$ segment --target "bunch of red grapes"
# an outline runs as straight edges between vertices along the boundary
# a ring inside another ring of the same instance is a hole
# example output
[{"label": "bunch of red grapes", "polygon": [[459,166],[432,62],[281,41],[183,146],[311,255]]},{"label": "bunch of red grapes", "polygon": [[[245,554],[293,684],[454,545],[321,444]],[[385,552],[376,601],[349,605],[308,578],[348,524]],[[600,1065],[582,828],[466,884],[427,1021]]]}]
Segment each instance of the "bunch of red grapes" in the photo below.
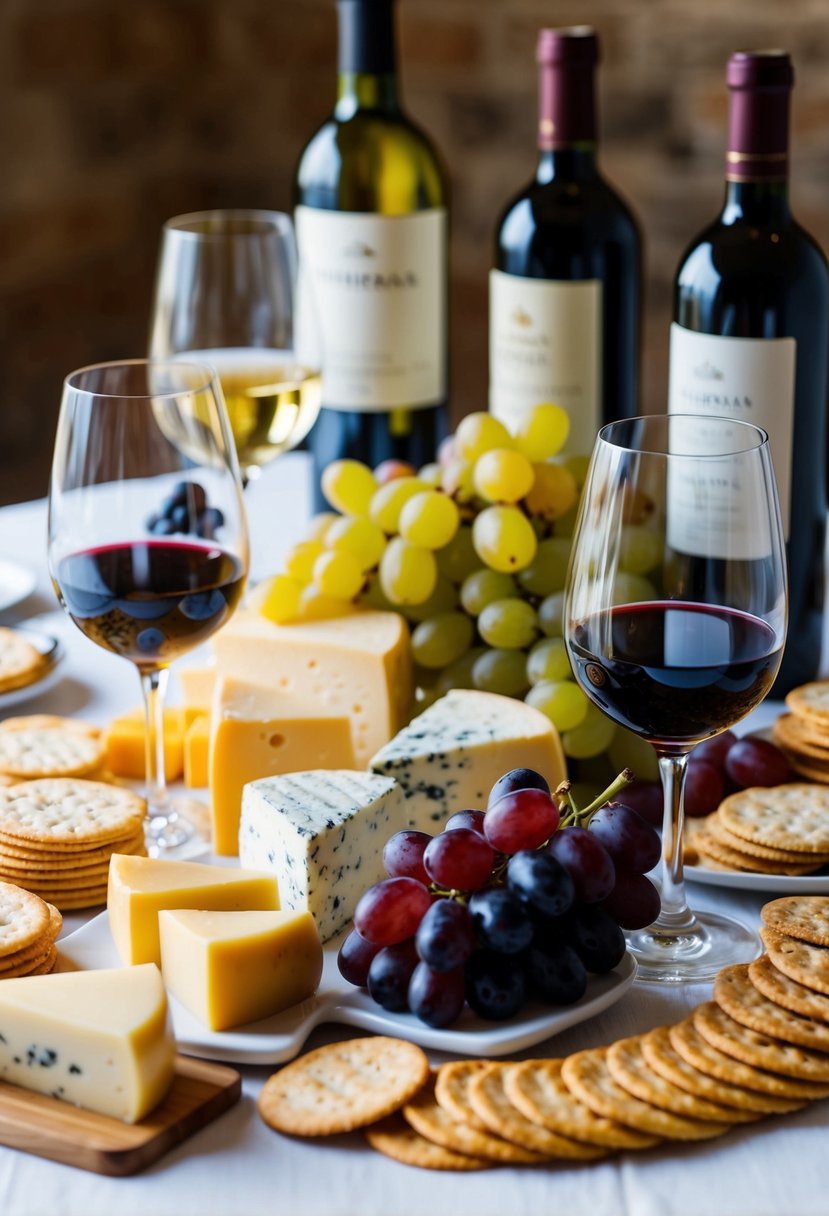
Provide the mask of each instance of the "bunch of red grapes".
[{"label": "bunch of red grapes", "polygon": [[[588,973],[602,974],[616,967],[626,951],[623,930],[652,924],[661,909],[658,891],[646,876],[660,858],[660,839],[653,827],[621,800],[601,798],[581,812],[570,802],[560,808],[543,776],[531,769],[515,769],[501,777],[491,790],[487,810],[464,810],[452,816],[438,836],[406,829],[387,840],[383,855],[387,878],[368,889],[357,904],[353,930],[339,948],[339,971],[350,983],[367,988],[373,999],[388,1011],[410,1011],[432,1027],[448,1026],[458,1018],[466,1003],[484,1019],[503,1020],[515,1015],[529,998],[564,1007],[584,996]],[[626,783],[624,777],[615,781],[608,794]]]}]

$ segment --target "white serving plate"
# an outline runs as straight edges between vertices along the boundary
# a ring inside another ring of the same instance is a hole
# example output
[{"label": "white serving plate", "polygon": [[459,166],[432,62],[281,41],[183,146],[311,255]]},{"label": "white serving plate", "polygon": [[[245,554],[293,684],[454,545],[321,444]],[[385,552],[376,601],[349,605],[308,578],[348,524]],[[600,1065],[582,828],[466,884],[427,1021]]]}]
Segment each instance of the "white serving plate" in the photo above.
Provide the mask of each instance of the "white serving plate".
[{"label": "white serving plate", "polygon": [[5,611],[28,597],[37,586],[37,577],[34,569],[24,565],[0,558],[0,612]]},{"label": "white serving plate", "polygon": [[42,675],[37,679],[21,687],[0,694],[0,714],[17,704],[41,695],[51,689],[61,677],[59,666],[64,654],[63,645],[53,636],[25,625],[13,626],[14,631],[36,648],[47,660]]},{"label": "white serving plate", "polygon": [[[404,1038],[431,1049],[479,1057],[500,1056],[529,1048],[600,1012],[616,1002],[632,984],[638,967],[629,953],[611,974],[590,977],[586,994],[576,1005],[558,1009],[529,1003],[518,1016],[503,1023],[485,1021],[467,1009],[451,1028],[433,1029],[410,1014],[390,1014],[374,1003],[366,992],[351,985],[340,976],[335,958],[344,933],[325,946],[323,975],[317,995],[274,1017],[226,1032],[211,1032],[171,996],[170,1001],[173,1025],[179,1052],[201,1058],[252,1064],[285,1063],[299,1053],[312,1030],[321,1023],[338,1023]],[[62,964],[91,970],[121,965],[109,929],[106,911],[58,943]]]},{"label": "white serving plate", "polygon": [[785,894],[829,894],[829,874],[821,873],[810,875],[774,875],[761,873],[711,870],[701,866],[691,866],[685,865],[684,874],[688,880],[706,885],[722,887],[737,890]]}]

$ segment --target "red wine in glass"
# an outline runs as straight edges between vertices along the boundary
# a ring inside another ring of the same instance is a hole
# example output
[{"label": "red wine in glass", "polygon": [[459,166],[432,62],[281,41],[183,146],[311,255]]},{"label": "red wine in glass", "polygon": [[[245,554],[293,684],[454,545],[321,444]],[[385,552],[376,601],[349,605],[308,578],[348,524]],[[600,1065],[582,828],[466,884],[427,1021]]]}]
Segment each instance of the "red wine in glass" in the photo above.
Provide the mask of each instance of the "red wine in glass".
[{"label": "red wine in glass", "polygon": [[780,663],[780,638],[764,620],[746,612],[703,603],[669,600],[626,604],[599,613],[574,627],[570,642],[576,678],[594,702],[618,722],[658,747],[688,746],[721,732],[756,706],[768,693]]}]

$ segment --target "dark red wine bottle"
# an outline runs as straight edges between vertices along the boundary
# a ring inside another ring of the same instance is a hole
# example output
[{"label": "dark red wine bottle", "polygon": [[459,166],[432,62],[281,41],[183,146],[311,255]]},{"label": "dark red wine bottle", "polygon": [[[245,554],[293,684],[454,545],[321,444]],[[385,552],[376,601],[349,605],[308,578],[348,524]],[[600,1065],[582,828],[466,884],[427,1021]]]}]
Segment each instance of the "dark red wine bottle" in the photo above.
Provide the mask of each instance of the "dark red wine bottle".
[{"label": "dark red wine bottle", "polygon": [[789,102],[794,79],[790,57],[783,51],[734,53],[727,66],[730,110],[725,202],[720,216],[695,239],[681,261],[676,278],[670,361],[669,410],[676,413],[725,415],[756,423],[769,432],[787,547],[790,598],[788,638],[780,671],[771,695],[780,696],[817,675],[821,650],[826,512],[826,470],[827,350],[829,342],[829,277],[823,252],[791,215],[788,193]]},{"label": "dark red wine bottle", "polygon": [[511,201],[501,216],[496,233],[495,266],[490,276],[490,410],[508,425],[538,402],[553,401],[567,409],[572,423],[566,451],[589,453],[601,424],[638,413],[640,320],[641,244],[638,226],[630,210],[598,170],[594,71],[599,58],[598,37],[589,26],[540,30],[537,55],[540,71],[538,143],[539,159],[533,180]]},{"label": "dark red wine bottle", "polygon": [[448,184],[432,142],[408,117],[401,106],[397,82],[393,0],[338,0],[340,41],[337,101],[332,114],[313,136],[301,155],[295,182],[296,221],[301,277],[313,298],[321,340],[323,408],[306,444],[314,455],[317,476],[332,460],[351,456],[373,466],[390,457],[421,465],[433,460],[438,443],[447,431]]}]

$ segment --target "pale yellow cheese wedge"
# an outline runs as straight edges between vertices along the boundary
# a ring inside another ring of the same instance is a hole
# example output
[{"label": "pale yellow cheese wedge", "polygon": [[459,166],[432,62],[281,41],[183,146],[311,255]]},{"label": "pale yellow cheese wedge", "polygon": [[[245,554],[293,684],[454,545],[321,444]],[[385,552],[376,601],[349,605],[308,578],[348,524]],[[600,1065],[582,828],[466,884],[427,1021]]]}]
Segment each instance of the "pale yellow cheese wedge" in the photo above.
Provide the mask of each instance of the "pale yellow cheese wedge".
[{"label": "pale yellow cheese wedge", "polygon": [[110,862],[107,904],[111,934],[124,964],[160,963],[158,913],[163,909],[248,910],[274,910],[279,908],[278,884],[272,874],[196,863],[114,854]]},{"label": "pale yellow cheese wedge", "polygon": [[132,1123],[139,1121],[163,1099],[172,1081],[176,1045],[170,1028],[165,990],[158,968],[152,964],[133,968],[70,972],[4,980],[0,985],[0,1076],[3,1080]]},{"label": "pale yellow cheese wedge", "polygon": [[[318,704],[333,714],[345,714],[352,719],[356,767],[367,767],[370,759],[408,720],[413,696],[411,651],[408,625],[398,613],[368,611],[334,619],[278,626],[250,609],[238,611],[212,641],[219,673],[286,692]],[[320,768],[316,760],[305,767]],[[292,767],[297,770],[303,767],[299,762]]]},{"label": "pale yellow cheese wedge", "polygon": [[338,769],[355,767],[351,722],[348,716],[261,685],[224,675],[217,683],[213,706],[208,765],[214,851],[220,855],[238,856],[238,840],[243,786],[249,782],[308,768]]},{"label": "pale yellow cheese wedge", "polygon": [[184,741],[184,783],[190,788],[205,788],[209,782],[209,768],[208,763],[210,731],[210,714],[204,713],[195,716],[186,730]]},{"label": "pale yellow cheese wedge", "polygon": [[[137,709],[112,721],[106,733],[107,768],[113,775],[141,781],[145,776],[145,718],[143,709]],[[181,777],[183,769],[183,746],[185,723],[183,710],[173,708],[164,711],[164,741],[165,773],[167,781],[172,782]]]},{"label": "pale yellow cheese wedge", "polygon": [[170,993],[210,1029],[218,1031],[269,1017],[313,995],[322,975],[323,957],[319,934],[310,912],[252,911],[226,912],[204,911],[161,911],[159,918],[163,977]]}]

